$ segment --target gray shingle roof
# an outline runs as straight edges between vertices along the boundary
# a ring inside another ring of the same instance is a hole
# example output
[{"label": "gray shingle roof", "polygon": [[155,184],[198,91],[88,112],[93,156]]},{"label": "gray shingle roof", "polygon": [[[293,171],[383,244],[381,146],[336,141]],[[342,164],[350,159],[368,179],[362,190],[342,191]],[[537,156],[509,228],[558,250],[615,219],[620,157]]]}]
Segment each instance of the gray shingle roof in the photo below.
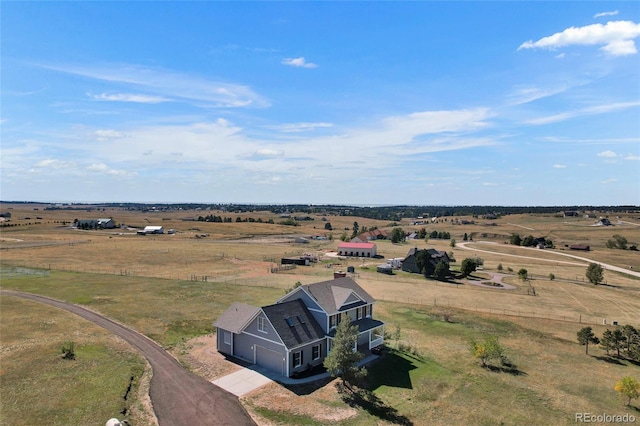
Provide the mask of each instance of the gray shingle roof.
[{"label": "gray shingle roof", "polygon": [[296,299],[291,301],[263,307],[262,310],[265,314],[287,348],[290,349],[324,338],[325,334],[322,328],[317,322],[300,299]]},{"label": "gray shingle roof", "polygon": [[[353,292],[363,300],[363,304],[375,303],[375,299],[370,295],[352,279],[348,277],[343,277],[327,281],[311,284],[303,286],[314,298],[328,314],[332,314],[337,313]],[[355,306],[352,302],[349,306]]]},{"label": "gray shingle roof", "polygon": [[260,310],[260,308],[246,304],[237,302],[235,302],[212,324],[216,327],[239,334],[246,325],[257,315]]}]

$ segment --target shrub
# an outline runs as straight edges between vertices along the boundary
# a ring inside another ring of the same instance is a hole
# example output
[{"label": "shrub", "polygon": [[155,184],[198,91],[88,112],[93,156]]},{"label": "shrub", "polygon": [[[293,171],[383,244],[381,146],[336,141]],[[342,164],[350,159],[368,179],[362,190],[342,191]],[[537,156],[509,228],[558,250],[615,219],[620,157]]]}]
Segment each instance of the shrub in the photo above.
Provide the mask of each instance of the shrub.
[{"label": "shrub", "polygon": [[61,348],[62,358],[65,359],[70,360],[74,360],[75,358],[75,345],[74,341],[66,341],[62,344]]}]

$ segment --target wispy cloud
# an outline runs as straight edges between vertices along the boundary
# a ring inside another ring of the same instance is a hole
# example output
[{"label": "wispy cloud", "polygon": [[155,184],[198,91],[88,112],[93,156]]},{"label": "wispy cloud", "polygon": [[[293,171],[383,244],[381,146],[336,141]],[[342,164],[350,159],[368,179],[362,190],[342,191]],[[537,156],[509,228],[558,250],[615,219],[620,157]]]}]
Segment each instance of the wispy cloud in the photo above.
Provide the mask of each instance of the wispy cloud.
[{"label": "wispy cloud", "polygon": [[602,17],[619,15],[617,14],[620,12],[617,10],[613,11],[611,11],[605,12],[597,13],[592,17],[595,19]]},{"label": "wispy cloud", "polygon": [[562,164],[555,164],[554,163],[553,168],[559,169],[563,169],[567,167],[566,165]]},{"label": "wispy cloud", "polygon": [[568,143],[584,145],[621,144],[626,144],[631,143],[636,144],[640,143],[640,138],[616,138],[594,139],[577,139],[573,138],[561,137],[550,136],[542,138],[544,141],[556,143]]},{"label": "wispy cloud", "polygon": [[303,132],[312,131],[318,128],[328,128],[333,127],[332,123],[317,122],[317,123],[306,122],[304,123],[288,123],[276,126],[272,126],[269,128],[285,132]]},{"label": "wispy cloud", "polygon": [[544,37],[536,41],[530,40],[523,43],[518,47],[518,50],[540,48],[553,50],[560,47],[575,45],[604,45],[601,49],[605,52],[613,56],[620,56],[636,54],[637,50],[635,44],[634,39],[640,36],[640,25],[631,21],[611,21],[605,24],[594,24],[581,27],[571,27],[550,36]]},{"label": "wispy cloud", "polygon": [[294,67],[309,68],[316,68],[319,66],[316,64],[311,62],[307,62],[304,57],[300,57],[296,58],[286,58],[282,60],[282,64]]},{"label": "wispy cloud", "polygon": [[140,89],[154,95],[130,95],[124,94],[110,95],[104,94],[103,100],[137,102],[166,99],[180,100],[195,103],[199,105],[224,108],[253,107],[265,107],[271,105],[268,101],[253,91],[249,86],[207,79],[196,75],[191,75],[158,68],[154,68],[125,64],[117,65],[111,64],[100,66],[62,65],[51,65],[45,64],[40,67],[48,69],[111,83],[116,85]]},{"label": "wispy cloud", "polygon": [[170,99],[166,98],[166,97],[137,94],[126,94],[122,93],[114,94],[109,94],[103,93],[98,95],[90,94],[86,94],[91,98],[96,100],[107,101],[126,102],[143,103],[155,104],[169,101]]},{"label": "wispy cloud", "polygon": [[618,180],[615,178],[609,178],[611,179],[607,179],[600,182],[602,184],[612,184],[617,182]]},{"label": "wispy cloud", "polygon": [[550,88],[526,87],[517,87],[508,97],[508,105],[519,105],[529,103],[541,99],[553,96],[565,92],[568,88],[568,86],[562,86],[558,87]]},{"label": "wispy cloud", "polygon": [[604,151],[597,154],[598,157],[607,158],[616,158],[618,155],[614,152],[610,150],[606,150],[608,151]]},{"label": "wispy cloud", "polygon": [[563,121],[581,116],[607,113],[611,112],[640,106],[640,101],[633,101],[631,102],[624,102],[609,104],[599,105],[553,115],[529,120],[523,122],[526,124],[539,125]]},{"label": "wispy cloud", "polygon": [[97,130],[93,133],[97,140],[101,141],[105,141],[111,139],[116,139],[124,137],[124,133],[111,129],[99,129],[101,130]]},{"label": "wispy cloud", "polygon": [[624,160],[639,161],[640,161],[640,156],[638,155],[632,154],[624,157]]},{"label": "wispy cloud", "polygon": [[106,174],[116,176],[134,176],[138,174],[135,172],[128,172],[124,170],[114,169],[103,163],[94,163],[86,167],[86,171],[99,174]]}]

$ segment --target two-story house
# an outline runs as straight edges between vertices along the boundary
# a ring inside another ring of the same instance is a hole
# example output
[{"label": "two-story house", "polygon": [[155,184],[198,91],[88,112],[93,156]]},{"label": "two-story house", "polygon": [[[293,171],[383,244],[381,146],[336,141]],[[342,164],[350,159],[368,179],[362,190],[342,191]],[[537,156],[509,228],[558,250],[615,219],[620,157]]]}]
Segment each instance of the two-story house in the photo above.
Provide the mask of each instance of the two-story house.
[{"label": "two-story house", "polygon": [[373,318],[373,307],[376,301],[351,278],[343,277],[332,280],[297,287],[274,304],[260,308],[241,303],[233,303],[214,323],[217,330],[217,347],[220,352],[264,367],[288,377],[322,363],[331,349],[331,345],[338,324],[345,313],[358,330],[357,345],[354,349],[365,353],[384,343],[384,323]]}]

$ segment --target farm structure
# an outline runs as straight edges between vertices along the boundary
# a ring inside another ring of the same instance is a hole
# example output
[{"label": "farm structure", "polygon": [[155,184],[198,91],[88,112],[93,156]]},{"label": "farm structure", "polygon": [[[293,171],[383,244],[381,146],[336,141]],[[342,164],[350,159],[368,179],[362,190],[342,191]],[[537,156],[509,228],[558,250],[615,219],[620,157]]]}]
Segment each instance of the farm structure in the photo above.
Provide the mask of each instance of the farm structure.
[{"label": "farm structure", "polygon": [[338,254],[342,256],[369,257],[375,257],[377,254],[377,249],[376,244],[372,243],[364,243],[342,242],[338,247]]},{"label": "farm structure", "polygon": [[137,232],[139,235],[156,234],[163,234],[165,229],[161,226],[147,226],[142,230]]},{"label": "farm structure", "polygon": [[266,368],[287,377],[294,376],[321,364],[330,351],[337,326],[343,319],[343,314],[358,329],[358,336],[355,350],[366,353],[384,343],[384,323],[373,318],[373,307],[376,301],[350,277],[345,277],[298,287],[272,305],[260,307],[256,307],[242,303],[234,303],[213,323],[217,330],[217,347],[219,352]]}]

